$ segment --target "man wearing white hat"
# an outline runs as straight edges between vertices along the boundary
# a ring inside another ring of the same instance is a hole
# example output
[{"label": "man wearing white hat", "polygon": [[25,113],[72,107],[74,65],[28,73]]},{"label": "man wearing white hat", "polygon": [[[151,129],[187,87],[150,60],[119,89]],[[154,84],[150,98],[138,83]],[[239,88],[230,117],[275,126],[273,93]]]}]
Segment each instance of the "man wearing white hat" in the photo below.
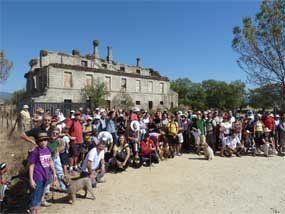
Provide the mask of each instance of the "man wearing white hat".
[{"label": "man wearing white hat", "polygon": [[28,110],[29,109],[28,105],[23,105],[23,107],[20,113],[19,123],[19,127],[21,131],[27,131],[27,130],[31,129],[31,118],[30,114]]}]

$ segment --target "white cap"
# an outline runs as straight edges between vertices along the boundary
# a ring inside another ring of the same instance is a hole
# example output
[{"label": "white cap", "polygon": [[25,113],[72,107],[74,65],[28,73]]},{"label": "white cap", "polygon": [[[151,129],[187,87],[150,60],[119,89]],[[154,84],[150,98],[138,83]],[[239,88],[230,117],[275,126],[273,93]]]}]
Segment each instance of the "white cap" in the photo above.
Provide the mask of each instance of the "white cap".
[{"label": "white cap", "polygon": [[69,111],[72,113],[73,113],[76,111],[74,110]]},{"label": "white cap", "polygon": [[281,116],[278,114],[276,114],[276,118],[279,118]]},{"label": "white cap", "polygon": [[141,110],[137,107],[135,107],[131,110],[134,112],[139,112]]},{"label": "white cap", "polygon": [[272,113],[268,116],[273,117],[274,117],[274,114]]},{"label": "white cap", "polygon": [[100,119],[101,118],[100,115],[98,115],[98,114],[94,116],[94,119]]},{"label": "white cap", "polygon": [[23,109],[28,109],[30,107],[27,105],[23,105]]},{"label": "white cap", "polygon": [[101,113],[105,112],[105,110],[106,109],[102,108],[100,110]]},{"label": "white cap", "polygon": [[88,115],[86,119],[87,120],[93,120],[93,118],[92,117]]}]

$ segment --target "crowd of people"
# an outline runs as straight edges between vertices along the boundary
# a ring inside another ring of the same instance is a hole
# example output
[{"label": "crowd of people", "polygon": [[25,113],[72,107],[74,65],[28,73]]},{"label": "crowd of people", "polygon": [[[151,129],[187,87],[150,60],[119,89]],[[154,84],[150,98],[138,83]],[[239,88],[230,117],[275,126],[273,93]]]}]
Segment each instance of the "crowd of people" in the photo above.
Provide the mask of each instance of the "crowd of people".
[{"label": "crowd of people", "polygon": [[53,112],[45,112],[40,107],[32,117],[27,117],[28,106],[24,105],[22,114],[32,122],[33,128],[27,131],[27,119],[23,124],[22,139],[35,145],[28,158],[30,183],[34,190],[30,206],[32,213],[37,213],[40,205],[47,206],[51,205],[44,199],[45,194],[49,192],[52,180],[58,180],[60,191],[66,192],[66,186],[62,179],[64,175],[74,176],[78,173],[82,177],[90,177],[93,188],[98,183],[106,182],[104,176],[106,172],[121,172],[130,167],[138,168],[144,166],[149,167],[169,158],[179,157],[184,153],[203,153],[202,146],[206,144],[213,150],[214,154],[223,157],[250,155],[254,156],[258,155],[267,156],[285,154],[285,112],[281,116],[266,112],[262,114],[255,114],[250,111],[244,114],[238,112],[210,110],[204,111],[180,111],[173,113],[158,110],[150,113],[144,110],[137,108],[127,111],[121,109],[115,110],[109,110],[102,108],[96,108],[93,112],[90,108],[85,109],[81,108],[75,111],[71,110],[69,115],[64,115],[59,108]]}]

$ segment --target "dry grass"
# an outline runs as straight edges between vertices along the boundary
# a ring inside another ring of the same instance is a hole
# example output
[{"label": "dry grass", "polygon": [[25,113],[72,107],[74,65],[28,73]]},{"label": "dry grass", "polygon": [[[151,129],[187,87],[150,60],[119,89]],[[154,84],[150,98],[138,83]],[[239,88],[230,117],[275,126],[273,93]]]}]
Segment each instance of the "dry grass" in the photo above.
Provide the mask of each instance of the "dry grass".
[{"label": "dry grass", "polygon": [[0,143],[1,147],[0,154],[0,162],[6,162],[8,165],[8,174],[11,175],[15,175],[24,170],[23,163],[22,165],[23,160],[27,159],[28,153],[28,152],[32,147],[32,145],[24,141],[20,138],[20,133],[16,131],[14,132],[10,138],[8,138],[8,134],[10,130],[5,128],[1,128],[0,135]]}]

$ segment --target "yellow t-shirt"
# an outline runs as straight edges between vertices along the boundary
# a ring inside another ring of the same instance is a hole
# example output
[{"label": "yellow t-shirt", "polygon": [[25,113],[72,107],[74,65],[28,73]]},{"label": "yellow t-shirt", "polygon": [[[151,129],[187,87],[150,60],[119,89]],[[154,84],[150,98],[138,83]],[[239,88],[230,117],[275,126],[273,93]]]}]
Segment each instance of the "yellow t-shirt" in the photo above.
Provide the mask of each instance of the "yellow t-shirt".
[{"label": "yellow t-shirt", "polygon": [[177,135],[178,131],[178,123],[173,121],[169,122],[168,121],[167,127],[168,131],[168,135],[174,136]]},{"label": "yellow t-shirt", "polygon": [[262,132],[263,132],[263,123],[261,121],[257,121],[256,124],[255,131]]}]

